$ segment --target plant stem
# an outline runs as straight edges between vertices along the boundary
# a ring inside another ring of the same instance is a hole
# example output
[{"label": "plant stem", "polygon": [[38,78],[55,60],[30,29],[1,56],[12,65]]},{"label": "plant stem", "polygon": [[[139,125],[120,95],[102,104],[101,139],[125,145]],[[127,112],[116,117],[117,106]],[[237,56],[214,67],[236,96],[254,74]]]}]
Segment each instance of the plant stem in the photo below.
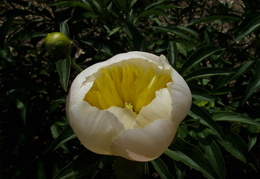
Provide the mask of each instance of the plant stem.
[{"label": "plant stem", "polygon": [[71,59],[71,65],[76,71],[78,73],[82,72],[82,68],[76,63],[74,59]]}]

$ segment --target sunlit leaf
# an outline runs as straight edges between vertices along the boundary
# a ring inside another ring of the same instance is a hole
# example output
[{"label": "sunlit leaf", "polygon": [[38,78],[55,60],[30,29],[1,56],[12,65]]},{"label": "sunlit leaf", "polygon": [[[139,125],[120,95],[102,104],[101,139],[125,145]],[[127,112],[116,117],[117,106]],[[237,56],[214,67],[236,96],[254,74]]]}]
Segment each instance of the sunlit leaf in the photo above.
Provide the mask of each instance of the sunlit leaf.
[{"label": "sunlit leaf", "polygon": [[222,121],[237,122],[247,124],[254,125],[258,127],[260,127],[260,122],[255,121],[252,119],[250,119],[250,118],[238,113],[229,112],[225,112],[221,111],[222,112],[215,112],[213,116],[213,119],[216,121]]}]

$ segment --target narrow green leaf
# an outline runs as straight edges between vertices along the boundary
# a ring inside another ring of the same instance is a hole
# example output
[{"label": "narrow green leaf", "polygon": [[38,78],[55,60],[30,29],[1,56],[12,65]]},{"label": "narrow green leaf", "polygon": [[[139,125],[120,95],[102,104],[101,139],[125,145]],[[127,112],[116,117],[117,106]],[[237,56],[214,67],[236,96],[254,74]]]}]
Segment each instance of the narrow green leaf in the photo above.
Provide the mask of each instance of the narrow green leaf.
[{"label": "narrow green leaf", "polygon": [[197,32],[194,30],[186,26],[187,27],[183,26],[179,26],[178,24],[177,28],[189,34],[190,35],[195,36],[193,37],[198,37],[199,36],[198,32]]},{"label": "narrow green leaf", "polygon": [[240,40],[251,33],[260,28],[260,18],[259,16],[257,17],[251,21],[249,23],[245,28],[235,39],[235,41],[239,41]]},{"label": "narrow green leaf", "polygon": [[176,69],[177,55],[178,57],[177,47],[175,43],[173,42],[169,42],[168,47],[168,55],[167,57],[169,58],[167,58],[172,67]]},{"label": "narrow green leaf", "polygon": [[239,76],[244,73],[250,69],[251,69],[253,62],[254,61],[250,61],[246,62],[241,66],[233,70],[235,72],[233,73],[232,73],[226,76],[222,76],[218,78],[214,84],[214,91],[216,91],[220,89],[222,87],[238,77]]},{"label": "narrow green leaf", "polygon": [[197,70],[191,72],[184,76],[184,77],[186,80],[190,80],[196,78],[212,76],[221,75],[227,75],[233,72],[230,71],[230,70],[222,68],[214,67],[207,67],[205,68],[201,68]]},{"label": "narrow green leaf", "polygon": [[246,144],[241,137],[234,133],[229,130],[222,129],[223,133],[224,131],[225,138],[221,140],[218,140],[218,141],[225,149],[227,151],[236,158],[241,161],[250,166],[255,170],[256,170],[256,162],[253,156],[248,152],[248,148]]},{"label": "narrow green leaf", "polygon": [[37,174],[37,179],[47,179],[46,172],[44,168],[44,166],[42,162],[39,162],[38,166],[39,164]]},{"label": "narrow green leaf", "polygon": [[181,69],[180,70],[180,74],[184,74],[187,70],[191,69],[195,65],[199,63],[203,60],[207,58],[216,53],[224,50],[224,48],[215,47],[211,46],[205,46],[207,47],[203,47],[194,52],[183,65]]},{"label": "narrow green leaf", "polygon": [[83,2],[85,3],[74,1],[60,1],[62,2],[57,2],[50,5],[53,6],[57,6],[72,7],[78,7],[83,8],[91,12],[93,12],[93,10],[89,2],[85,1]]},{"label": "narrow green leaf", "polygon": [[[0,59],[3,59],[9,62],[13,62],[13,59],[11,51],[10,50],[10,46],[9,48],[6,44],[1,50],[0,48]],[[1,66],[0,68],[1,70]]]},{"label": "narrow green leaf", "polygon": [[121,26],[118,26],[114,28],[109,32],[108,36],[110,36],[118,32],[121,28]]},{"label": "narrow green leaf", "polygon": [[211,15],[199,18],[200,19],[196,19],[189,23],[187,26],[191,26],[197,24],[208,22],[219,20],[224,21],[237,21],[241,20],[241,17],[232,14],[228,15],[216,14],[218,15]]},{"label": "narrow green leaf", "polygon": [[205,110],[194,104],[193,104],[191,108],[191,113],[196,116],[196,117],[200,119],[201,124],[202,124],[210,128],[219,139],[223,139],[223,134],[221,128],[219,126],[206,111],[207,110]]},{"label": "narrow green leaf", "polygon": [[60,78],[60,82],[64,90],[67,91],[68,84],[70,75],[71,63],[71,58],[68,56],[67,58],[63,60],[59,60],[56,64],[57,70],[59,74]]},{"label": "narrow green leaf", "polygon": [[174,161],[174,165],[176,173],[176,175],[177,179],[184,179],[186,174],[185,173],[186,168],[187,170],[187,166],[183,163],[178,161]]},{"label": "narrow green leaf", "polygon": [[260,132],[260,128],[253,125],[249,125],[251,126],[248,126],[248,132],[249,130],[248,139],[248,151],[250,151],[255,145],[257,141],[258,135]]},{"label": "narrow green leaf", "polygon": [[77,175],[78,174],[86,172],[90,172],[92,173],[94,172],[98,162],[102,157],[102,155],[95,154],[87,150],[86,150],[80,154],[76,159],[71,162],[61,170],[59,172],[54,178],[55,179],[63,179],[72,178],[72,177]]},{"label": "narrow green leaf", "polygon": [[65,34],[68,38],[70,33],[69,30],[68,21],[69,19],[65,20],[64,21],[60,23],[60,32],[64,34]]},{"label": "narrow green leaf", "polygon": [[157,29],[161,31],[164,31],[170,33],[170,34],[178,36],[186,40],[191,40],[191,39],[186,33],[185,34],[183,30],[178,28],[179,27],[172,26],[170,27],[155,27],[153,28]]},{"label": "narrow green leaf", "polygon": [[147,49],[146,42],[144,38],[140,33],[132,24],[128,23],[125,24],[123,29],[127,36],[129,43],[132,44],[134,50],[143,51],[147,51]]},{"label": "narrow green leaf", "polygon": [[222,154],[218,146],[214,140],[211,136],[210,132],[207,129],[200,132],[195,133],[199,138],[197,139],[204,150],[206,155],[215,171],[218,175],[220,179],[225,179],[226,177],[226,173],[225,162],[223,158]]},{"label": "narrow green leaf", "polygon": [[213,119],[216,121],[222,121],[237,122],[247,124],[253,125],[259,127],[260,127],[260,122],[255,121],[252,119],[250,119],[250,118],[238,113],[228,112],[215,112],[213,115]]},{"label": "narrow green leaf", "polygon": [[73,131],[71,127],[68,124],[59,135],[52,143],[49,147],[45,152],[45,153],[53,151],[60,147],[60,146],[66,142],[75,138],[76,136]]},{"label": "narrow green leaf", "polygon": [[206,178],[211,179],[215,179],[216,177],[214,170],[208,160],[202,152],[195,146],[187,142],[180,138],[177,138],[174,143],[171,147],[173,147],[173,150],[169,149],[167,149],[164,153],[174,160],[183,162],[183,163],[192,168],[201,172]]},{"label": "narrow green leaf", "polygon": [[174,178],[170,173],[168,170],[168,168],[166,164],[159,158],[156,159],[152,161],[151,162],[153,166],[158,173],[161,179],[172,179]]},{"label": "narrow green leaf", "polygon": [[243,103],[249,99],[252,95],[260,86],[260,60],[258,60],[255,66],[254,70],[254,74],[252,78],[251,78],[247,87],[245,93],[243,101]]}]

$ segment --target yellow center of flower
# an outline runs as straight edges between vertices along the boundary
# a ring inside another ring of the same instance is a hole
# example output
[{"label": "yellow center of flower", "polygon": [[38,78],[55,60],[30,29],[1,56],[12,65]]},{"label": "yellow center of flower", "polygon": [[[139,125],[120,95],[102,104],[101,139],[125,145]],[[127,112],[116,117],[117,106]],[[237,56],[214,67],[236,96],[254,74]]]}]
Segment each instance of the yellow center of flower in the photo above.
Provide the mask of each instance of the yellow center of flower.
[{"label": "yellow center of flower", "polygon": [[169,70],[160,69],[155,63],[142,59],[128,59],[100,69],[94,74],[95,78],[93,85],[89,91],[88,91],[83,99],[91,105],[96,107],[100,109],[100,110],[107,109],[112,106],[114,106],[131,109],[134,112],[138,114],[142,108],[150,103],[155,97],[155,92],[158,90],[166,87],[168,82],[171,82],[172,80]]}]

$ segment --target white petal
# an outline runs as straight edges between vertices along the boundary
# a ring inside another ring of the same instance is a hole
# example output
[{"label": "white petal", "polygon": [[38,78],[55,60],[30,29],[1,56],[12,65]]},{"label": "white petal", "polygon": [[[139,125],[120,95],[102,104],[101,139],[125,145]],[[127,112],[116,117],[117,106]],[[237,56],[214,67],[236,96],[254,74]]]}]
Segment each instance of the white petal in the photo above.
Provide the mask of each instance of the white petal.
[{"label": "white petal", "polygon": [[73,93],[70,95],[73,95],[78,92],[78,91],[82,86],[83,82],[85,82],[88,77],[89,77],[98,71],[100,68],[105,67],[106,63],[104,62],[99,62],[101,63],[97,63],[89,67],[84,70],[76,77],[71,85],[70,89],[70,93]]},{"label": "white petal", "polygon": [[90,106],[87,102],[83,101],[85,95],[89,90],[92,86],[93,82],[90,82],[83,85],[81,84],[74,88],[75,91],[70,92],[69,96],[67,98],[66,111],[69,122],[73,130],[83,145],[90,150],[94,152],[99,154],[103,154],[112,155],[110,149],[111,144],[115,137],[119,135],[124,129],[123,125],[118,121],[117,117],[108,111],[103,110],[99,110],[98,108]]},{"label": "white petal", "polygon": [[159,59],[160,58],[156,55],[150,53],[138,51],[132,51],[130,52],[127,53],[133,55],[133,54],[142,56],[155,62],[158,63]]},{"label": "white petal", "polygon": [[144,59],[148,61],[158,63],[158,61],[159,57],[155,55],[149,53],[143,52],[134,52],[136,51],[132,52],[118,54],[112,57],[106,61],[105,60],[106,66],[116,63],[120,62],[124,60],[127,60],[135,58],[136,59]]},{"label": "white petal", "polygon": [[88,149],[94,152],[99,154],[103,154],[112,155],[111,150],[110,152],[110,147],[114,138],[118,136],[123,130],[123,125],[117,120],[116,116],[108,111],[100,110],[95,107],[90,106],[87,102],[82,101],[75,105],[71,106],[68,110],[69,117],[71,126],[76,135],[83,145]]},{"label": "white petal", "polygon": [[142,128],[149,124],[150,123],[156,120],[164,119],[166,120],[170,120],[172,119],[171,114],[172,107],[171,105],[172,101],[171,100],[171,96],[167,88],[163,88],[163,89],[156,91],[156,95],[155,99],[152,100],[151,103],[146,106],[142,108],[138,116],[137,117],[136,122],[134,125],[134,127],[138,128]]},{"label": "white petal", "polygon": [[145,52],[135,51],[131,51],[133,52],[127,52],[130,54],[135,54],[135,55],[137,54],[142,56],[146,58],[147,59],[151,60],[159,65],[159,67],[163,67],[163,69],[168,69],[172,68],[167,59],[164,55],[157,56],[153,54]]},{"label": "white petal", "polygon": [[107,110],[115,115],[119,121],[123,124],[125,129],[129,129],[132,128],[137,116],[136,113],[135,113],[131,110],[127,108],[124,108],[113,106],[107,109]]},{"label": "white petal", "polygon": [[172,120],[175,122],[180,123],[186,116],[190,109],[192,101],[191,93],[189,88],[187,84],[180,74],[175,70],[173,68],[173,72],[172,76],[173,80],[173,84],[169,84],[171,85],[168,88],[170,92],[171,90],[172,96],[171,94],[172,102]]},{"label": "white petal", "polygon": [[156,120],[148,125],[144,128],[140,128],[130,129],[125,131],[119,136],[115,139],[111,147],[111,150],[114,155],[123,157],[130,160],[141,161],[149,161],[154,159],[160,156],[166,149],[172,141],[176,133],[178,126],[170,121],[168,120]]}]

